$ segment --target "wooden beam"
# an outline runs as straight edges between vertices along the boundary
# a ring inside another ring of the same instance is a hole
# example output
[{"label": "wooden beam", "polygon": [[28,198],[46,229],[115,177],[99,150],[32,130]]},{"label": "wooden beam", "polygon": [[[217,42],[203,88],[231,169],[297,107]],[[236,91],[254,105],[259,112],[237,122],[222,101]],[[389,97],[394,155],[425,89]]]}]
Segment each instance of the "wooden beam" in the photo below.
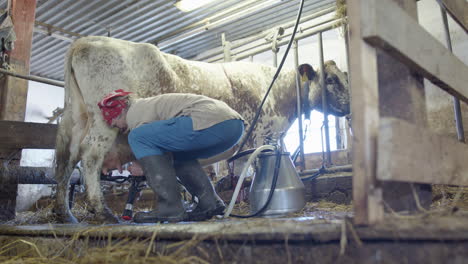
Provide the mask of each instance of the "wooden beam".
[{"label": "wooden beam", "polygon": [[436,184],[448,184],[468,186],[468,164],[465,159],[468,157],[468,146],[457,141],[456,139],[434,134],[425,129],[419,127],[404,121],[391,118],[382,118],[381,120],[378,147],[379,151],[378,160],[378,179],[385,181],[395,181],[412,182]]},{"label": "wooden beam", "polygon": [[468,33],[468,2],[465,0],[440,0],[440,1],[455,21]]},{"label": "wooden beam", "polygon": [[[17,74],[29,75],[29,69],[35,14],[36,1],[24,0],[12,0],[11,5],[11,15],[14,26],[14,30],[17,38],[14,45],[14,48],[11,52],[9,59],[10,66],[12,67]],[[1,97],[0,120],[9,120],[24,121],[28,88],[28,81],[8,76],[4,78],[3,83],[0,88]]]},{"label": "wooden beam", "polygon": [[371,224],[379,221],[383,218],[382,199],[381,192],[378,188],[376,182],[376,149],[379,118],[379,102],[377,70],[377,50],[362,40],[361,29],[366,25],[360,22],[367,6],[367,1],[363,0],[347,1],[349,24],[349,36],[350,38],[349,47],[351,95],[351,112],[353,113],[352,124],[354,137],[352,150],[353,160],[353,195],[354,211],[355,215],[354,220],[356,224]]},{"label": "wooden beam", "polygon": [[36,149],[51,149],[55,148],[55,142],[57,127],[55,124],[48,124],[24,122],[12,121],[0,121],[0,149],[21,149],[25,148]]},{"label": "wooden beam", "polygon": [[392,0],[369,0],[369,7],[368,12],[369,19],[367,24],[363,29],[362,36],[367,42],[388,52],[408,66],[415,70],[447,92],[468,103],[468,67],[439,42],[420,26],[415,19],[410,16]]}]

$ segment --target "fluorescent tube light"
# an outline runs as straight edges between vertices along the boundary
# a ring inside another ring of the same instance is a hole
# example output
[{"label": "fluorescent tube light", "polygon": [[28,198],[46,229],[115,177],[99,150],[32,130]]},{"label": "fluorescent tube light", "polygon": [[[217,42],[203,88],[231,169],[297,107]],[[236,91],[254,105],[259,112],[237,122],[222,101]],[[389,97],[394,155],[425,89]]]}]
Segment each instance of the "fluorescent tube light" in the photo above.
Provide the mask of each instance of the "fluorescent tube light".
[{"label": "fluorescent tube light", "polygon": [[179,9],[184,12],[189,12],[195,9],[199,8],[204,5],[209,4],[207,3],[211,2],[215,0],[179,0],[181,1],[177,1],[174,5]]}]

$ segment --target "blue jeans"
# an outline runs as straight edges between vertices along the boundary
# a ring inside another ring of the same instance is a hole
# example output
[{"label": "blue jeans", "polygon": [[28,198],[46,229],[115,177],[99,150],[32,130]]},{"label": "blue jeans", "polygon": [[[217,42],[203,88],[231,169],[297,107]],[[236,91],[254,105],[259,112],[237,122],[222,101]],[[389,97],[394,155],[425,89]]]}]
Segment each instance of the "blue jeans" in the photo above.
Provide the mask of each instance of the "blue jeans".
[{"label": "blue jeans", "polygon": [[172,152],[175,160],[188,160],[211,157],[228,150],[236,144],[242,136],[244,129],[243,120],[227,120],[202,130],[193,131],[192,117],[183,116],[174,118],[167,120],[157,121],[139,126],[131,131],[128,136],[128,141],[133,152],[136,158],[140,159],[147,156],[158,155],[162,155],[166,152]]}]

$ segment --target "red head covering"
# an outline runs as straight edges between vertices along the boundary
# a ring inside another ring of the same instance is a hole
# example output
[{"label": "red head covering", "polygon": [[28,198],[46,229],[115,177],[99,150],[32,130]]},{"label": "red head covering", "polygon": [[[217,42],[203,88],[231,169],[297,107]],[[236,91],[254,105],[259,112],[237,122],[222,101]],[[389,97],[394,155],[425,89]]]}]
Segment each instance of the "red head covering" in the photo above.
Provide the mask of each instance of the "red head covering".
[{"label": "red head covering", "polygon": [[119,100],[114,98],[125,96],[131,93],[132,92],[127,92],[121,89],[118,89],[107,95],[98,103],[98,105],[101,110],[104,119],[110,126],[111,124],[113,119],[117,117],[121,114],[123,109],[127,107],[127,105],[126,100],[122,99]]}]

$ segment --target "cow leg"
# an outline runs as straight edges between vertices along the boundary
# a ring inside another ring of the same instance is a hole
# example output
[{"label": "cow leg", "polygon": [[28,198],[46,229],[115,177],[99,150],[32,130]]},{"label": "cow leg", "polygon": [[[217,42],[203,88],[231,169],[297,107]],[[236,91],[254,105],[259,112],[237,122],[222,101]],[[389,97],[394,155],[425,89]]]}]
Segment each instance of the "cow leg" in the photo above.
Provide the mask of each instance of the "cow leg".
[{"label": "cow leg", "polygon": [[88,211],[93,215],[91,221],[95,221],[99,223],[118,223],[118,218],[113,215],[111,211],[106,205],[100,186],[100,180],[101,170],[105,155],[110,149],[116,137],[115,131],[111,131],[104,136],[102,130],[96,129],[91,129],[83,141],[81,146],[86,149],[84,149],[81,159],[85,180],[86,192],[86,196],[89,203]]},{"label": "cow leg", "polygon": [[57,182],[57,188],[55,204],[53,211],[54,211],[57,222],[70,223],[78,223],[77,219],[72,214],[69,207],[69,188],[71,175],[75,166],[79,160],[79,148],[77,147],[80,143],[82,129],[79,124],[74,123],[71,117],[71,112],[65,111],[61,121],[58,127],[56,144],[55,169],[55,178]]},{"label": "cow leg", "polygon": [[67,223],[78,223],[78,221],[73,215],[69,207],[69,193],[70,179],[74,168],[73,162],[70,162],[66,164],[61,164],[57,166],[56,171],[62,171],[62,176],[60,180],[57,180],[58,184],[57,186],[55,206],[53,210],[55,214],[55,217],[58,222]]}]

